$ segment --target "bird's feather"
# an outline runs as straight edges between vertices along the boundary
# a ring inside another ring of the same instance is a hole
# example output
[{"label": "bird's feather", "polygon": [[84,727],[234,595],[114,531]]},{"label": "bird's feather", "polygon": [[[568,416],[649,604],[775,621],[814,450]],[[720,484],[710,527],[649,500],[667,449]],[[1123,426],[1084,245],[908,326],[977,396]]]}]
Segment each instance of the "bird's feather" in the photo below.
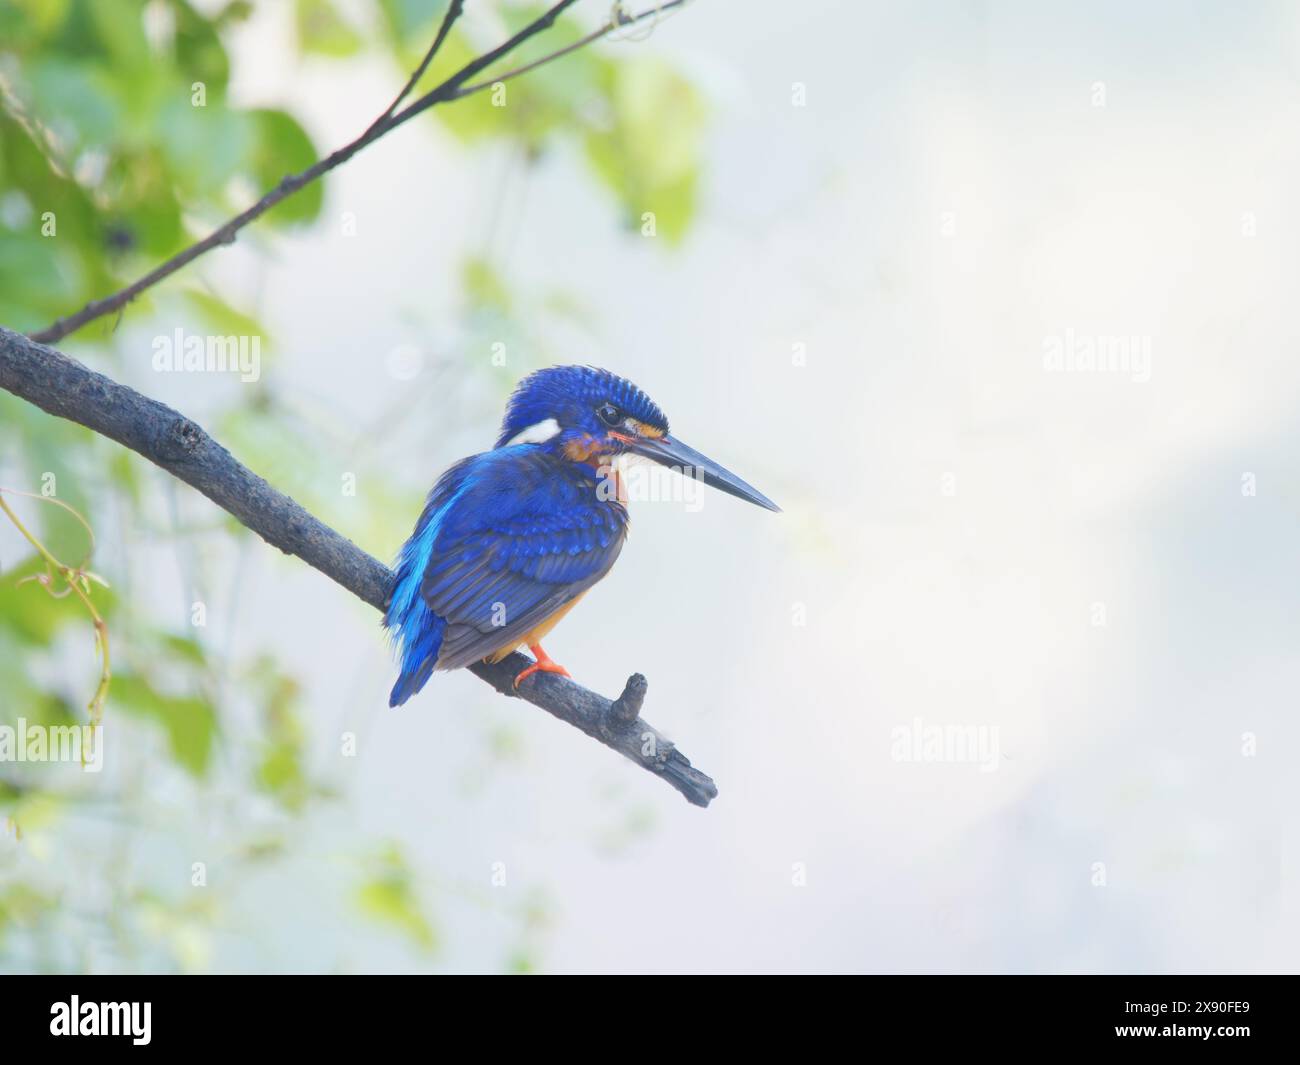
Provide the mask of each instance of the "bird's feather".
[{"label": "bird's feather", "polygon": [[[402,674],[392,696],[403,701],[425,684],[431,671],[461,668],[516,644],[548,618],[600,580],[616,560],[626,535],[627,515],[621,503],[598,496],[595,470],[556,458],[534,443],[499,448],[456,464],[435,486],[415,533],[404,549],[386,623],[397,631],[402,647]],[[435,647],[427,635],[436,630]]]},{"label": "bird's feather", "polygon": [[533,446],[524,445],[491,451],[470,473],[438,535],[420,587],[421,600],[446,623],[436,669],[459,669],[502,649],[515,646],[522,637],[603,577],[616,560],[626,535],[626,510],[616,502],[597,497],[595,472],[560,460]]}]

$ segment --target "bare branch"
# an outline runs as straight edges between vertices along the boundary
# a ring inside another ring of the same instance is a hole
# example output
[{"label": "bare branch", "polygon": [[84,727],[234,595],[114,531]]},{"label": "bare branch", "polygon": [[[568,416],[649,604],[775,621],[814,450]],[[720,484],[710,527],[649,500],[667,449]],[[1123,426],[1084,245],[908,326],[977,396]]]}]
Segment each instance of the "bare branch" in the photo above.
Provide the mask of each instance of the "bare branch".
[{"label": "bare branch", "polygon": [[368,129],[367,133],[392,115],[404,99],[409,95],[425,72],[442,45],[456,20],[461,16],[464,0],[451,0],[435,38],[422,60],[393,101]]},{"label": "bare branch", "polygon": [[634,15],[626,14],[619,5],[615,6],[607,23],[571,44],[539,58],[527,64],[476,83],[459,88],[451,99],[460,99],[522,75],[574,52],[595,42],[619,29],[632,26],[648,19],[657,19],[664,13],[683,6],[689,0],[670,0]]},{"label": "bare branch", "polygon": [[144,292],[214,248],[234,243],[239,231],[291,195],[341,165],[365,147],[430,107],[468,96],[500,80],[515,77],[591,43],[613,31],[657,16],[662,12],[682,5],[686,0],[671,0],[635,15],[626,15],[618,6],[606,25],[564,49],[489,81],[466,86],[471,79],[533,37],[551,27],[560,14],[577,0],[561,0],[502,44],[480,56],[400,111],[395,109],[412,90],[440,48],[464,2],[453,1],[426,56],[392,104],[359,137],[299,173],[287,176],[255,203],[209,234],[112,295],[87,303],[84,307],[29,336],[40,343],[55,343],[90,322],[121,309]]},{"label": "bare branch", "polygon": [[[197,424],[167,406],[95,372],[62,353],[0,326],[0,386],[51,414],[74,421],[137,452],[202,493],[276,548],[298,557],[376,609],[385,609],[393,577],[389,569],[240,463]],[[646,681],[638,674],[630,678],[623,694],[613,702],[567,679],[553,674],[533,674],[515,693],[513,679],[529,660],[516,653],[493,665],[478,663],[471,671],[505,695],[523,698],[660,776],[696,806],[706,806],[718,793],[713,781],[695,768],[666,738],[638,716]]]}]

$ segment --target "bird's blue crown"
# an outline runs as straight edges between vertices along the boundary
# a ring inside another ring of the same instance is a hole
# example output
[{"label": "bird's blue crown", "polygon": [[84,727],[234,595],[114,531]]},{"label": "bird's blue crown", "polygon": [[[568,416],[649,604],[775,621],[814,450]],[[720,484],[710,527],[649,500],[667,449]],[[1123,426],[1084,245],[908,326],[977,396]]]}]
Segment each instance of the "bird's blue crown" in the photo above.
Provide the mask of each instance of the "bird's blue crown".
[{"label": "bird's blue crown", "polygon": [[668,433],[668,421],[662,410],[640,389],[629,381],[601,368],[574,365],[552,367],[537,371],[522,380],[510,398],[496,446],[502,447],[524,431],[553,419],[561,431],[604,433],[611,422],[602,419],[602,413],[608,418],[611,407],[622,416],[631,418],[662,433]]}]

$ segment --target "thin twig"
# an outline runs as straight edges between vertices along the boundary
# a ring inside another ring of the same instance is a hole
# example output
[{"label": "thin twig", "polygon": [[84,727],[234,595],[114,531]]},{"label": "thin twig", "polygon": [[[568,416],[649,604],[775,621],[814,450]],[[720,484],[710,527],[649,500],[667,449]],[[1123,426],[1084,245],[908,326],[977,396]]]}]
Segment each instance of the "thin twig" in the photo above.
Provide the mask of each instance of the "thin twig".
[{"label": "thin twig", "polygon": [[641,22],[647,19],[659,17],[665,12],[682,7],[689,0],[670,0],[651,9],[629,16],[617,4],[608,22],[575,42],[522,66],[473,84],[464,86],[458,90],[452,98],[460,99],[522,75],[589,45],[615,31]]},{"label": "thin twig", "polygon": [[83,567],[72,567],[62,562],[30,531],[4,499],[6,493],[16,494],[55,503],[74,514],[90,534],[93,548],[93,534],[87,521],[71,507],[61,501],[51,498],[35,496],[29,493],[0,488],[0,508],[20,533],[33,547],[45,563],[49,576],[37,575],[40,582],[52,596],[62,598],[52,586],[55,572],[62,577],[67,586],[79,599],[90,615],[95,633],[95,647],[101,658],[101,671],[99,683],[88,706],[91,724],[96,725],[100,723],[111,680],[111,657],[107,625],[90,598],[88,577],[104,584],[101,578],[86,571]]},{"label": "thin twig", "polygon": [[55,505],[70,514],[83,528],[87,534],[88,544],[86,553],[77,569],[84,570],[95,550],[96,539],[92,528],[87,520],[76,509],[66,502],[55,497],[39,495],[31,492],[0,486],[0,494],[7,494],[35,500],[43,503]]},{"label": "thin twig", "polygon": [[404,99],[409,95],[425,72],[440,49],[451,28],[462,12],[464,0],[451,0],[435,38],[422,60],[403,87],[388,107],[367,130],[367,133],[392,115]]}]

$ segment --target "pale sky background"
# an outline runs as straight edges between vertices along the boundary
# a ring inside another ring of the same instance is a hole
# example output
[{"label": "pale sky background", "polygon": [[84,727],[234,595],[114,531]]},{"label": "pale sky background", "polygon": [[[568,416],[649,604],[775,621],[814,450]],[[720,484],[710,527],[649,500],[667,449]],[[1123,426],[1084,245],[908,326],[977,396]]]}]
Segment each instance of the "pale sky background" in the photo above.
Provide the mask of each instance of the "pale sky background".
[{"label": "pale sky background", "polygon": [[[1295,809],[1300,381],[1295,293],[1300,289],[1300,12],[1293,4],[723,3],[700,0],[639,44],[686,69],[710,100],[701,221],[678,251],[619,229],[614,204],[565,150],[523,174],[499,151],[467,152],[427,121],[390,135],[328,179],[325,222],[304,236],[257,238],[204,267],[234,297],[256,301],[276,340],[264,370],[278,389],[347,428],[319,445],[340,473],[373,448],[393,477],[423,491],[451,461],[492,444],[503,398],[457,332],[457,267],[466,249],[482,246],[522,293],[560,285],[594,310],[596,329],[547,332],[562,361],[597,363],[637,381],[667,411],[676,432],[784,505],[778,516],[715,494],[698,514],[664,502],[634,507],[632,538],[615,568],[547,642],[580,682],[614,695],[633,670],[651,680],[644,714],[720,785],[707,812],[572,729],[463,675],[440,675],[401,712],[385,707],[393,670],[373,613],[314,572],[257,542],[228,555],[207,548],[214,641],[244,653],[271,647],[306,677],[318,756],[346,795],[310,824],[299,860],[240,889],[240,920],[216,941],[214,969],[498,970],[531,898],[547,899],[554,919],[536,938],[543,968],[558,971],[1294,971],[1297,958]],[[285,20],[270,6],[234,40],[236,100],[290,102],[326,149],[363,129],[401,81],[387,63],[279,65]],[[422,959],[348,908],[339,855],[391,837],[428,876],[442,953]],[[998,739],[998,767],[896,761],[892,732],[920,726],[977,726]],[[1064,337],[1139,337],[1150,373],[1047,371],[1043,353]],[[149,323],[141,323],[135,386],[200,416],[212,383],[148,370]],[[172,544],[132,547],[156,575],[160,611],[180,626],[187,600]],[[400,544],[364,540],[365,480],[338,527],[384,559]],[[402,344],[422,352],[414,382],[388,372]],[[503,726],[520,742],[518,759],[494,762],[488,747]],[[389,433],[384,421],[405,398],[420,412]],[[511,347],[515,378],[548,360]],[[359,734],[360,757],[337,758],[341,731]],[[183,513],[210,517],[210,505],[180,489]],[[355,237],[330,222],[354,212]]]}]

